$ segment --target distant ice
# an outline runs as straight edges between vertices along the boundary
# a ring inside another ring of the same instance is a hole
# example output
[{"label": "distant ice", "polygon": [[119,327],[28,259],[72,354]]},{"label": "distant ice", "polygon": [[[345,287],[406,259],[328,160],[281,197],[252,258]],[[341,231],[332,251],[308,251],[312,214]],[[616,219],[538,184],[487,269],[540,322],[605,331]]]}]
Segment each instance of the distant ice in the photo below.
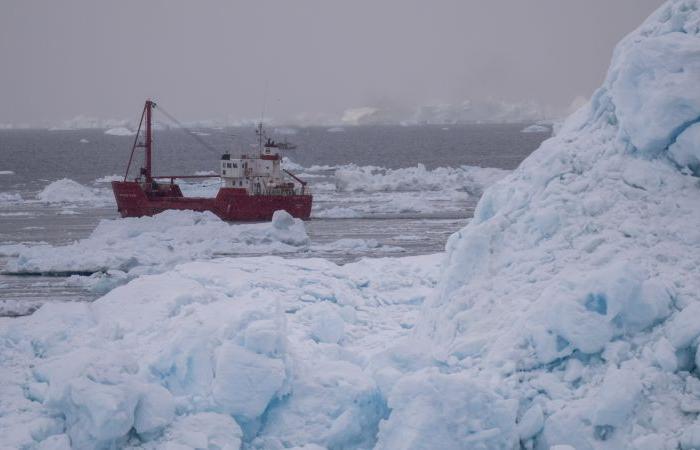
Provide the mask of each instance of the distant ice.
[{"label": "distant ice", "polygon": [[552,130],[548,127],[543,125],[538,124],[534,124],[528,126],[521,130],[521,132],[526,133],[542,133],[549,132]]},{"label": "distant ice", "polygon": [[89,143],[89,140],[85,139],[86,138],[81,138],[79,142],[83,144]]},{"label": "distant ice", "polygon": [[298,131],[294,128],[286,127],[277,127],[273,129],[273,134],[278,135],[296,135]]},{"label": "distant ice", "polygon": [[52,126],[48,130],[55,131],[75,130],[86,129],[108,129],[120,127],[126,127],[129,122],[128,120],[120,119],[100,119],[83,115],[79,115],[71,119],[67,120]]},{"label": "distant ice", "polygon": [[14,175],[14,172],[9,170],[0,170],[0,175]]},{"label": "distant ice", "polygon": [[456,168],[449,168],[441,167],[430,170],[421,164],[414,167],[395,169],[389,169],[371,166],[360,166],[350,165],[339,167],[335,172],[336,187],[339,191],[360,192],[403,192],[420,191],[457,190],[479,195],[483,189],[506,176],[510,172],[502,169],[467,166]]},{"label": "distant ice", "polygon": [[332,133],[343,132],[345,131],[345,129],[341,127],[330,127],[332,128],[328,128],[327,131],[328,132]]},{"label": "distant ice", "polygon": [[357,125],[375,122],[377,120],[373,117],[379,112],[379,109],[372,107],[360,107],[358,108],[353,108],[345,110],[341,118],[341,123],[349,125]]},{"label": "distant ice", "polygon": [[111,128],[105,131],[104,133],[108,135],[117,136],[131,136],[135,135],[135,132],[127,128],[123,127],[117,127],[115,128]]}]

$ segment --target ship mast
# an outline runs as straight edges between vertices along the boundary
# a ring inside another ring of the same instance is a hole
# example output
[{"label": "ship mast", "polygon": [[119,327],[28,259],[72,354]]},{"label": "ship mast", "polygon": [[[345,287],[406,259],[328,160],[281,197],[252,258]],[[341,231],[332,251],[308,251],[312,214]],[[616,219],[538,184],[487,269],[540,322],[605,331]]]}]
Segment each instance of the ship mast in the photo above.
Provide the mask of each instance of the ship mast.
[{"label": "ship mast", "polygon": [[145,104],[146,119],[145,140],[144,149],[145,147],[145,167],[144,176],[149,184],[152,180],[152,110],[155,105],[155,103],[148,99]]}]

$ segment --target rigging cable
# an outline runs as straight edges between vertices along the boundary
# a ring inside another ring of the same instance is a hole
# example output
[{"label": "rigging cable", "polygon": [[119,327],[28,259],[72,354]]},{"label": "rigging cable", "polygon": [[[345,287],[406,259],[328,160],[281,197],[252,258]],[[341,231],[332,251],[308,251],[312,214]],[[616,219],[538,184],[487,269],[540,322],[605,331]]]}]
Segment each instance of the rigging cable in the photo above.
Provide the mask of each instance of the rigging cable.
[{"label": "rigging cable", "polygon": [[159,103],[156,109],[160,112],[184,131],[204,147],[208,150],[213,152],[218,155],[221,152],[206,142],[199,136],[190,130],[182,124],[162,107]]}]

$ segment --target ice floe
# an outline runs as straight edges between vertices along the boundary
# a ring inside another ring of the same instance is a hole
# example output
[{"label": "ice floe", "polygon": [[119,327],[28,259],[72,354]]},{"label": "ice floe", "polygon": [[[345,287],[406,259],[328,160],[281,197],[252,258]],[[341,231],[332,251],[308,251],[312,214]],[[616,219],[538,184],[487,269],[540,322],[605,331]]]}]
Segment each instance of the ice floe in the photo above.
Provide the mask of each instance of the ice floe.
[{"label": "ice floe", "polygon": [[160,272],[186,261],[230,253],[254,253],[291,251],[308,244],[309,240],[302,221],[294,218],[284,211],[277,211],[269,223],[230,225],[209,212],[179,211],[174,210],[164,212],[152,217],[130,218],[101,221],[88,238],[67,245],[59,246],[46,246],[16,245],[0,246],[0,254],[13,256],[4,269],[10,273],[98,273],[93,281],[103,283],[116,278],[119,283],[141,274]]},{"label": "ice floe", "polygon": [[111,190],[99,188],[90,188],[70,179],[65,178],[50,183],[35,196],[39,201],[47,203],[76,203],[102,205],[114,202],[114,198]]}]

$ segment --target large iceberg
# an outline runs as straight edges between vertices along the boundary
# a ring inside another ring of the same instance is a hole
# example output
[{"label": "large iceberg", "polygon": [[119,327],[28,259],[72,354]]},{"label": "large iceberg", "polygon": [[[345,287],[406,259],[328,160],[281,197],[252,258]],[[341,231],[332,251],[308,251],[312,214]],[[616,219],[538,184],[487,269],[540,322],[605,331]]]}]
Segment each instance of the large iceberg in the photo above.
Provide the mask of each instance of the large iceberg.
[{"label": "large iceberg", "polygon": [[[667,3],[617,46],[606,80],[588,104],[568,119],[555,137],[544,142],[517,170],[485,192],[470,224],[450,237],[438,291],[425,308],[413,339],[431,350],[431,359],[423,369],[396,367],[406,373],[387,393],[389,407],[397,407],[380,427],[379,442],[386,448],[425,448],[424,437],[404,430],[434,430],[444,448],[458,448],[468,438],[469,448],[526,448],[546,449],[565,444],[578,450],[692,448],[699,446],[700,382],[697,377],[700,298],[700,282],[696,273],[700,264],[700,200],[696,160],[700,146],[696,133],[700,117],[700,3],[682,0]],[[475,394],[489,400],[468,405]]]}]

